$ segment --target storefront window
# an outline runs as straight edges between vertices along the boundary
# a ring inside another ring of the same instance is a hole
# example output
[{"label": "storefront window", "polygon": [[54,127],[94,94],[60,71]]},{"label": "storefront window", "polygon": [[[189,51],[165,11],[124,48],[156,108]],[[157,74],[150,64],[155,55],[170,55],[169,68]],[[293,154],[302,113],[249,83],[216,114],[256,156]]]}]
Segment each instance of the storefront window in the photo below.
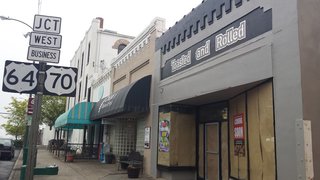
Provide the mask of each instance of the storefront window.
[{"label": "storefront window", "polygon": [[247,179],[250,175],[250,179],[258,180],[269,179],[276,179],[275,151],[274,130],[273,107],[272,82],[267,82],[230,100],[229,105],[229,124],[230,168],[230,177],[237,179]]},{"label": "storefront window", "polygon": [[196,165],[195,161],[196,157],[196,127],[195,112],[193,107],[181,105],[169,105],[160,108],[159,111],[158,144],[158,165],[162,166],[171,167],[195,167]]}]

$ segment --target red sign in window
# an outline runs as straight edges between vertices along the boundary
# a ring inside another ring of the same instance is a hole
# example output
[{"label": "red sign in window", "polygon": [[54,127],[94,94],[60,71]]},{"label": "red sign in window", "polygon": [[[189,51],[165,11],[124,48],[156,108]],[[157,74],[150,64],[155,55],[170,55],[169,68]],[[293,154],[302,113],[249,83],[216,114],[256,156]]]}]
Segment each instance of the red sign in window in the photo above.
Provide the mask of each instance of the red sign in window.
[{"label": "red sign in window", "polygon": [[234,121],[234,140],[236,144],[241,143],[243,143],[244,139],[244,122],[243,113],[235,115],[233,119]]}]

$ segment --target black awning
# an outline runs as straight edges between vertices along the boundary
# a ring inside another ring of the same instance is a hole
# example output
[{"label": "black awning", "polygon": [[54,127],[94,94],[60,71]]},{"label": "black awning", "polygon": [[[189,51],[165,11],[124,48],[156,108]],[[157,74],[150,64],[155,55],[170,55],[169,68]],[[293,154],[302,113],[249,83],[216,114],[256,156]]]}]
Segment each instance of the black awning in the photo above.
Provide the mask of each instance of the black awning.
[{"label": "black awning", "polygon": [[112,117],[128,115],[135,115],[147,112],[149,111],[149,99],[150,95],[151,75],[142,78],[135,82],[134,82],[127,86],[102,99],[96,103],[91,112],[90,116],[90,120],[96,120],[98,119]]}]

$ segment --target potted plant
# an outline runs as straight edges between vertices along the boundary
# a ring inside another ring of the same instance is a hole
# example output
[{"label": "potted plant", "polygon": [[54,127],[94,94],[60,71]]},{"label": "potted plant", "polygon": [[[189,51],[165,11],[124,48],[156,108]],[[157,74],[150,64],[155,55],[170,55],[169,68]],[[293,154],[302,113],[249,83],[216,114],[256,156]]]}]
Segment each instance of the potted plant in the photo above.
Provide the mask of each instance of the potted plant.
[{"label": "potted plant", "polygon": [[74,157],[76,153],[76,151],[74,150],[69,150],[66,155],[66,161],[69,162],[73,162],[74,161]]},{"label": "potted plant", "polygon": [[130,165],[127,167],[128,177],[129,178],[138,178],[139,176],[140,171],[140,167],[132,166],[134,165]]}]

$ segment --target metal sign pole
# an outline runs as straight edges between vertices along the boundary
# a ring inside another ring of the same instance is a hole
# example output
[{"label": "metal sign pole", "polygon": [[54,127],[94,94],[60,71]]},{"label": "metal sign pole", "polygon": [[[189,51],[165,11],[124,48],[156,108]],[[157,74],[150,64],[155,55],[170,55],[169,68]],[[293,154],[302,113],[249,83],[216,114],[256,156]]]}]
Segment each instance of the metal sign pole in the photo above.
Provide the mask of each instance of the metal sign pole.
[{"label": "metal sign pole", "polygon": [[26,180],[33,180],[34,168],[36,164],[37,148],[36,149],[37,143],[38,131],[39,127],[39,123],[41,116],[41,110],[42,98],[44,83],[45,73],[46,63],[42,62],[39,62],[39,73],[38,90],[37,94],[35,96],[34,107],[34,111],[32,116],[32,120],[29,133],[28,140],[29,144],[28,145],[28,154],[26,172]]}]

